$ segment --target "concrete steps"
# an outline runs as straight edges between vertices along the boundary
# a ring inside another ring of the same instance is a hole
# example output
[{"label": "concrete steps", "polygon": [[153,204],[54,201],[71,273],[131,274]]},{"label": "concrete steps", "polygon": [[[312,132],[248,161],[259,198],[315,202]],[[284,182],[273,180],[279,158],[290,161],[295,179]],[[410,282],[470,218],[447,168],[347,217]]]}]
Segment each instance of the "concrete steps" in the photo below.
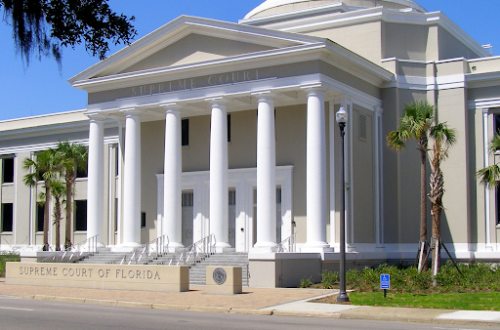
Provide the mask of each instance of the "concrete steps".
[{"label": "concrete steps", "polygon": [[[238,266],[242,267],[242,283],[244,287],[248,285],[248,253],[226,252],[227,253],[214,254],[210,255],[191,266],[189,271],[190,277],[190,284],[195,285],[206,285],[206,270],[207,266]],[[100,248],[97,253],[78,262],[81,264],[105,264],[118,263],[128,253],[124,252],[111,252],[109,248]],[[166,254],[156,258],[144,258],[137,264],[142,265],[168,265],[172,257],[172,254]],[[177,265],[178,261],[175,257],[171,264],[173,265]]]},{"label": "concrete steps", "polygon": [[215,254],[211,255],[203,260],[190,267],[190,284],[195,285],[206,285],[206,270],[207,266],[238,266],[242,267],[242,282],[243,286],[248,286],[248,253],[240,253],[232,252],[228,253]]}]

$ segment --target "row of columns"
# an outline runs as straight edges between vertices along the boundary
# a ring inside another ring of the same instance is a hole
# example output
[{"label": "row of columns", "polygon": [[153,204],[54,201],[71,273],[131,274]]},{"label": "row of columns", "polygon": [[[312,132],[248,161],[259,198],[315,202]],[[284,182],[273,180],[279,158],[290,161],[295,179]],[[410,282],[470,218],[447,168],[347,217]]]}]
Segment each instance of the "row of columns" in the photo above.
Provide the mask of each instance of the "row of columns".
[{"label": "row of columns", "polygon": [[[323,89],[309,89],[307,98],[307,240],[305,248],[311,250],[324,250],[330,246],[326,241],[326,223],[327,213],[326,190],[326,157],[324,93]],[[267,251],[276,244],[276,190],[275,175],[276,161],[274,95],[270,92],[252,94],[258,98],[257,169],[257,241],[254,247],[257,250]],[[210,233],[214,233],[216,240],[216,248],[218,252],[230,248],[228,230],[228,160],[227,137],[227,102],[222,98],[207,99],[211,104],[210,160]],[[181,108],[175,104],[162,104],[166,113],[164,179],[164,217],[162,227],[169,238],[169,247],[176,248],[182,247],[182,211],[181,207],[182,183]],[[140,241],[141,195],[141,145],[140,114],[136,109],[124,110],[126,117],[123,218],[123,246],[138,246]],[[88,189],[88,223],[87,232],[88,238],[98,234],[98,240],[101,246],[103,242],[104,164],[104,117],[97,114],[90,114]]]}]

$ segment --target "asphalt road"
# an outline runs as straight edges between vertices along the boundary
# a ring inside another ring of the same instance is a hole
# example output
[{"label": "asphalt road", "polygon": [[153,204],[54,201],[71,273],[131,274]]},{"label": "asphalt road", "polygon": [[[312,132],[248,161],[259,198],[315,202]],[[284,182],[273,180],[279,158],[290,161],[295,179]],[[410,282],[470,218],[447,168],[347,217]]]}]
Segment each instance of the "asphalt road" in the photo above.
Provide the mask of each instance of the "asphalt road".
[{"label": "asphalt road", "polygon": [[[348,329],[420,329],[433,329],[437,330],[452,329],[461,330],[486,329],[482,327],[462,326],[370,321],[344,320],[328,318],[296,317],[225,314],[197,312],[102,306],[98,305],[65,303],[5,297],[0,295],[0,330],[60,330],[64,329],[79,330],[104,329],[131,330],[154,330],[158,329],[167,330],[224,330],[228,329],[269,330],[291,330]],[[500,329],[488,327],[487,329]]]}]

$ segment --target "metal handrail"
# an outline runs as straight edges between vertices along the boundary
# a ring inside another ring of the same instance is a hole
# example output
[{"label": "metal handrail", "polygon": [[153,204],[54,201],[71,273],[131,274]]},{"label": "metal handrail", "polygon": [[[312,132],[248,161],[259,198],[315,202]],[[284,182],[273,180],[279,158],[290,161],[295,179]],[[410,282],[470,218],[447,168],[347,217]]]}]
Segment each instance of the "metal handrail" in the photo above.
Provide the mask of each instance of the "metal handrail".
[{"label": "metal handrail", "polygon": [[278,244],[271,248],[271,252],[280,253],[286,252],[288,253],[292,252],[296,252],[296,233],[295,233],[288,237]]},{"label": "metal handrail", "polygon": [[44,259],[40,262],[75,262],[82,259],[86,257],[93,256],[97,251],[97,243],[98,245],[97,239],[98,235],[93,235],[95,236],[90,237],[83,241],[75,244],[65,250],[61,256],[56,255]]},{"label": "metal handrail", "polygon": [[188,247],[179,250],[174,253],[165,263],[169,265],[193,265],[198,262],[204,259],[215,252],[216,239],[214,234],[210,234]]},{"label": "metal handrail", "polygon": [[143,258],[147,257],[148,259],[161,257],[164,254],[168,252],[169,239],[167,235],[162,235],[136,248],[129,253],[110,263],[128,264],[127,265],[140,263]]}]

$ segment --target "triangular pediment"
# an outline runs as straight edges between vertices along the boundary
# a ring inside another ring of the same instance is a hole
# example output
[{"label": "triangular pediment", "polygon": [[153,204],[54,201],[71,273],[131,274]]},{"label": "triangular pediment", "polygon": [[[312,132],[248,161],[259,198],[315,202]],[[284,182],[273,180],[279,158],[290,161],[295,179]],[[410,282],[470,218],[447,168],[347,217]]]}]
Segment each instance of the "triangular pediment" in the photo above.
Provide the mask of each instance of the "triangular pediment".
[{"label": "triangular pediment", "polygon": [[69,80],[71,84],[94,81],[104,77],[119,75],[129,75],[135,72],[142,73],[172,67],[178,67],[201,63],[205,63],[222,59],[298,46],[319,43],[325,39],[233,23],[195,17],[181,16],[107,58],[77,75]]},{"label": "triangular pediment", "polygon": [[169,45],[150,56],[144,59],[120,72],[121,73],[138,71],[164,67],[184,65],[220,59],[240,55],[252,53],[274,49],[275,47],[247,42],[203,35],[195,33],[192,33]]}]

